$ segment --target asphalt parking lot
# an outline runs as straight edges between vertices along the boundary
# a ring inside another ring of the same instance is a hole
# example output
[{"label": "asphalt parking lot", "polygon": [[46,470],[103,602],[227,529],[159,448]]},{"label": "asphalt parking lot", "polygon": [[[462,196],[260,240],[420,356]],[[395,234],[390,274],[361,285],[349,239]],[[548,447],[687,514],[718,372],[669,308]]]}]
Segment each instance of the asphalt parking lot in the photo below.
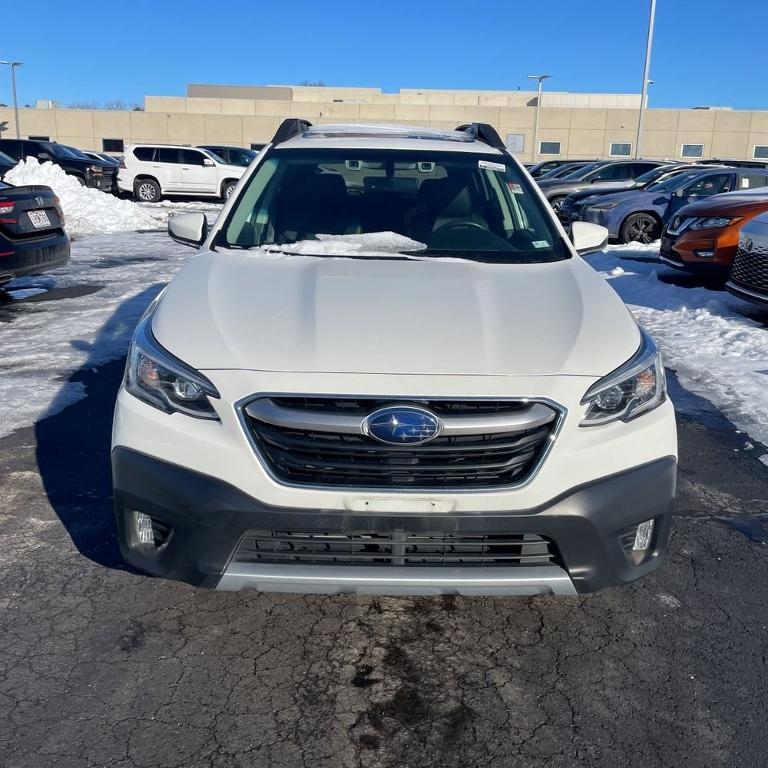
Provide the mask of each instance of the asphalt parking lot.
[{"label": "asphalt parking lot", "polygon": [[100,366],[85,364],[70,379],[88,392],[78,403],[0,440],[0,723],[0,764],[5,768],[113,768],[277,766],[561,767],[764,766],[768,743],[761,713],[766,696],[768,471],[746,439],[707,405],[675,391],[685,405],[680,420],[680,488],[669,560],[660,571],[632,587],[571,599],[369,598],[210,593],[145,577],[124,568],[116,548],[110,500],[109,440],[112,404],[122,371],[121,360]]}]

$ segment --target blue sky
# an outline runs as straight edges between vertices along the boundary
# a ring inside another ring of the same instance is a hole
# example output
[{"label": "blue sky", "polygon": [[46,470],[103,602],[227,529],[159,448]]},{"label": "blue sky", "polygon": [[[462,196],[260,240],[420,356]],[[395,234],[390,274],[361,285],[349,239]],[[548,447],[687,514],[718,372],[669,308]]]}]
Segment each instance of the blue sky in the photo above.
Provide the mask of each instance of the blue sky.
[{"label": "blue sky", "polygon": [[[23,60],[19,73],[19,102],[48,98],[69,102],[141,101],[143,95],[182,95],[187,82],[246,84],[285,84],[321,80],[328,85],[374,86],[391,92],[402,87],[512,89],[529,87],[528,73],[548,72],[554,76],[546,86],[554,90],[601,92],[638,92],[641,79],[649,0],[484,0],[420,0],[373,2],[346,0],[263,2],[256,0],[185,0],[38,0],[33,14],[28,3],[4,1],[1,10],[0,58]],[[737,108],[768,109],[768,90],[765,86],[768,16],[768,0],[658,0],[650,106],[728,105]],[[11,103],[7,67],[0,70],[0,102]]]}]

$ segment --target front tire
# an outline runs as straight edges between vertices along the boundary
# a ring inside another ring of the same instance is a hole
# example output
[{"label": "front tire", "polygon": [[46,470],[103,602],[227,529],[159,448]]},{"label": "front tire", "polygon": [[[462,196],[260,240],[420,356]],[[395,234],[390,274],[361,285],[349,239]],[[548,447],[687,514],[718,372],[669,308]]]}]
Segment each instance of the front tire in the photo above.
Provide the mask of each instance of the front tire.
[{"label": "front tire", "polygon": [[555,196],[548,200],[553,210],[557,214],[559,214],[560,207],[562,203],[566,196],[564,194],[559,196]]},{"label": "front tire", "polygon": [[650,244],[659,238],[661,233],[661,225],[658,219],[653,215],[649,213],[635,213],[627,217],[620,228],[619,238],[622,243],[638,242],[644,244]]},{"label": "front tire", "polygon": [[237,184],[237,181],[228,181],[223,184],[222,189],[222,193],[221,198],[226,202],[231,196]]},{"label": "front tire", "polygon": [[161,195],[161,190],[159,184],[153,179],[137,179],[134,184],[134,198],[139,201],[148,203],[159,202]]}]

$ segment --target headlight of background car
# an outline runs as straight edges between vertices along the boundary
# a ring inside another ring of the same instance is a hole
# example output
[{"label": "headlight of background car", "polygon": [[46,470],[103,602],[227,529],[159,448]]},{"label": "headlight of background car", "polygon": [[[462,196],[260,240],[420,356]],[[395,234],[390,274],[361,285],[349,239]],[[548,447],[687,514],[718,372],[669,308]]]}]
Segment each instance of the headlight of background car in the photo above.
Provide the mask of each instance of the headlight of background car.
[{"label": "headlight of background car", "polygon": [[582,400],[582,404],[589,406],[580,426],[599,425],[618,420],[628,421],[655,408],[666,400],[666,385],[663,365],[660,353],[651,337],[641,329],[642,341],[638,352],[625,364],[593,385],[587,392]]},{"label": "headlight of background car", "polygon": [[209,397],[220,398],[218,391],[207,378],[172,355],[157,342],[150,329],[154,303],[141,320],[134,334],[129,350],[124,383],[126,390],[139,399],[167,413],[178,412],[198,418],[218,419],[218,415],[209,402]]},{"label": "headlight of background car", "polygon": [[617,202],[611,202],[609,203],[602,203],[594,204],[590,207],[602,210],[609,210],[615,208],[620,204]]},{"label": "headlight of background car", "polygon": [[697,230],[713,228],[723,228],[741,220],[742,217],[737,217],[733,218],[729,217],[708,217],[695,219],[690,226],[690,230]]}]

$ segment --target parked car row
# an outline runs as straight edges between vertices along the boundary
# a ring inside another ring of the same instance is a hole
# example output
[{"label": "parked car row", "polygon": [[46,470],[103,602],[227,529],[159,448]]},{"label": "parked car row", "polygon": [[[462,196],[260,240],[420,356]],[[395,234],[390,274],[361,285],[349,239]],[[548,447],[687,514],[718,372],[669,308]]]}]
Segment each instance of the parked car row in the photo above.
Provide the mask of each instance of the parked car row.
[{"label": "parked car row", "polygon": [[227,198],[242,174],[257,154],[254,150],[224,145],[207,145],[199,147],[145,144],[128,146],[125,157],[118,158],[104,153],[80,149],[55,142],[26,139],[2,139],[0,143],[0,179],[22,159],[33,157],[42,162],[52,162],[87,186],[116,194],[127,193],[144,202],[155,202],[166,194],[205,197]]}]

